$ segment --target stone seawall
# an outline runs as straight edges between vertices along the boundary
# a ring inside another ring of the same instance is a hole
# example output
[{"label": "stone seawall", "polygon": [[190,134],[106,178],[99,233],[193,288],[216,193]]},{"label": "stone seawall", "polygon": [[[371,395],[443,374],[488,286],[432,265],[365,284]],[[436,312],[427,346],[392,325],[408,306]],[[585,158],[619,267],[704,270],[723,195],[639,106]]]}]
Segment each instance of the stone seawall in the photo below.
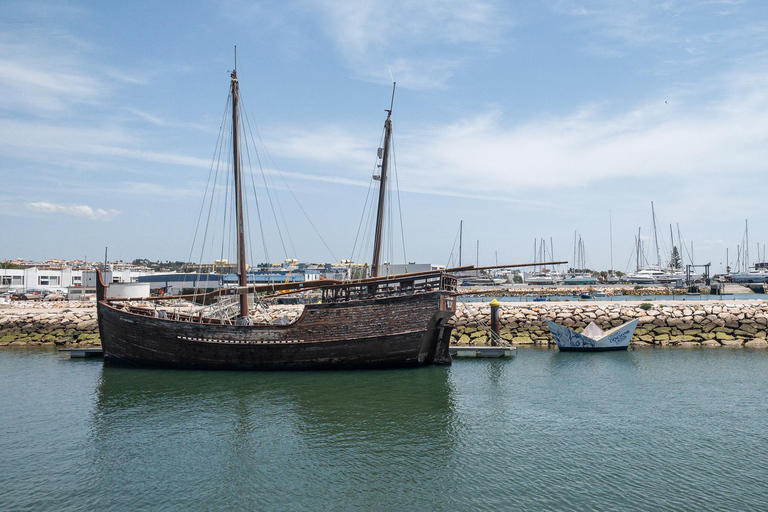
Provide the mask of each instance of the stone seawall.
[{"label": "stone seawall", "polygon": [[95,307],[88,308],[22,309],[9,308],[0,310],[0,346],[72,345],[77,346],[85,346],[100,345]]},{"label": "stone seawall", "polygon": [[[641,307],[641,303],[619,302],[562,302],[501,304],[500,309],[500,336],[513,345],[545,345],[554,344],[545,321],[550,320],[580,331],[593,320],[602,329],[606,330],[636,318],[640,319],[632,341],[632,345],[683,346],[721,346],[768,347],[768,303],[760,302],[726,303],[713,301],[676,303],[658,301]],[[64,305],[55,308],[27,309],[10,308],[0,309],[0,346],[51,345],[100,346],[95,307],[84,307],[78,304],[68,307]],[[486,345],[490,343],[487,328],[490,317],[490,305],[486,303],[459,304],[453,321],[454,327],[452,342],[461,345]],[[268,310],[255,316],[254,320],[290,321],[299,314],[301,306],[271,306]]]},{"label": "stone seawall", "polygon": [[[74,303],[43,303],[25,304],[21,306],[0,309],[0,346],[35,346],[44,345],[89,347],[101,345],[98,329],[95,304]],[[282,306],[271,306],[267,309],[257,309],[251,316],[255,323],[288,323],[294,320],[300,313],[303,306],[286,305]],[[183,311],[187,308],[165,307],[167,311]]]},{"label": "stone seawall", "polygon": [[[604,331],[634,319],[639,318],[638,326],[632,339],[632,345],[687,346],[725,346],[768,347],[768,304],[751,302],[727,303],[706,301],[702,302],[673,303],[659,302],[645,304],[624,302],[616,303],[597,302],[593,303],[575,302],[536,304],[501,304],[500,309],[500,336],[509,343],[516,345],[548,345],[554,343],[545,322],[549,320],[579,331],[593,321]],[[453,321],[455,327],[451,342],[461,345],[489,345],[488,331],[484,326],[489,324],[491,306],[487,303],[470,303],[459,307]]]}]

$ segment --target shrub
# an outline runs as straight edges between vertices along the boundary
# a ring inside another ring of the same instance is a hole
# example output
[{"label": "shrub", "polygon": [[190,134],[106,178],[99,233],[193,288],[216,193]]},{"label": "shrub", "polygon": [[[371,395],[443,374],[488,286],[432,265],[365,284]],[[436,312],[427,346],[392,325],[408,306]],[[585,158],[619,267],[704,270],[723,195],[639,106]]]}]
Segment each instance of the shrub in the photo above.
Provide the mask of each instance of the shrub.
[{"label": "shrub", "polygon": [[639,305],[639,308],[646,311],[653,309],[654,306],[652,304],[644,302]]}]

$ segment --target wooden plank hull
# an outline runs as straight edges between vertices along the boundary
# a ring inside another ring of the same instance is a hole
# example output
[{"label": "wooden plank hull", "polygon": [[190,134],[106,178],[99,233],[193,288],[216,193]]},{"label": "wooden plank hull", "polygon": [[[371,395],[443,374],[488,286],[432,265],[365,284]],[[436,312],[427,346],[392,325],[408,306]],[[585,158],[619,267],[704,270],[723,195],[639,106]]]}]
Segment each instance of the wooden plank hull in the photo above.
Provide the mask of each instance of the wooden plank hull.
[{"label": "wooden plank hull", "polygon": [[445,325],[455,310],[455,300],[442,291],[418,294],[329,304],[307,305],[299,318],[289,325],[247,326],[207,324],[149,317],[114,307],[103,301],[98,302],[98,322],[106,361],[135,365],[206,369],[276,370],[307,369],[403,367],[435,364],[450,364],[449,346],[451,327]]}]

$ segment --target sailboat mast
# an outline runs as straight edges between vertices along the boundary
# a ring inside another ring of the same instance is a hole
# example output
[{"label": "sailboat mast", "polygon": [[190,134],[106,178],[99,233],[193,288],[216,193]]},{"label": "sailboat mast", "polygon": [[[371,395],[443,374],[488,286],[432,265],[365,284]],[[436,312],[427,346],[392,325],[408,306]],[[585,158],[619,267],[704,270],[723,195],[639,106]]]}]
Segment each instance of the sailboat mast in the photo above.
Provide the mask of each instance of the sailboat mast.
[{"label": "sailboat mast", "polygon": [[462,265],[462,251],[463,231],[463,220],[461,220],[460,223],[459,244],[459,267],[463,266]]},{"label": "sailboat mast", "polygon": [[392,130],[391,116],[393,106],[396,82],[393,85],[393,91],[390,109],[386,111],[388,115],[385,121],[385,134],[381,169],[380,184],[374,244],[374,251],[372,260],[371,277],[377,277],[379,274],[379,266],[382,240],[383,222],[385,203],[387,173],[388,167],[390,142]]},{"label": "sailboat mast", "polygon": [[[243,212],[243,195],[240,162],[241,164],[239,142],[239,89],[236,68],[231,75],[232,119],[233,162],[236,208],[237,240],[239,287],[247,287],[247,280],[245,250],[245,242]],[[249,314],[248,301],[248,295],[244,293],[239,295],[240,311],[240,318],[248,318]]]},{"label": "sailboat mast", "polygon": [[745,222],[745,233],[744,256],[744,271],[747,272],[749,271],[749,241],[748,222],[748,218]]},{"label": "sailboat mast", "polygon": [[574,234],[573,259],[573,272],[577,272],[578,265],[577,254],[577,233],[575,230]]},{"label": "sailboat mast", "polygon": [[658,238],[656,221],[655,212],[653,201],[651,201],[652,211],[652,215],[654,235],[654,241],[657,257],[657,270],[661,270],[661,260],[659,246]]},{"label": "sailboat mast", "polygon": [[613,276],[614,265],[613,262],[613,255],[612,232],[612,213],[609,209],[609,229],[610,251],[610,275]]}]

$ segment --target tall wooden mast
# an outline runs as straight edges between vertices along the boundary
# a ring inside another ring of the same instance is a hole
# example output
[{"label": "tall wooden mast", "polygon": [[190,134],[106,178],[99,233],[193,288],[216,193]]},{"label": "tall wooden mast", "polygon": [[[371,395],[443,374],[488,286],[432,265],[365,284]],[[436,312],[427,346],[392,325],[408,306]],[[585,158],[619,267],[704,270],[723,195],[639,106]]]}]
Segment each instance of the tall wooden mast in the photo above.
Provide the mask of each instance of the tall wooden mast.
[{"label": "tall wooden mast", "polygon": [[[239,135],[239,90],[236,69],[231,74],[232,117],[233,161],[236,209],[238,264],[239,287],[247,287],[247,277],[245,251],[245,242],[243,214],[243,195],[240,162]],[[239,295],[240,311],[240,318],[249,318],[248,295],[244,293]]]},{"label": "tall wooden mast", "polygon": [[393,106],[396,82],[393,85],[393,91],[390,109],[385,111],[388,113],[385,123],[385,134],[382,158],[377,216],[375,232],[374,247],[371,270],[371,277],[377,277],[379,274],[379,268],[382,238],[384,210],[385,206],[386,184],[389,156],[389,152],[392,129],[391,117]]}]

